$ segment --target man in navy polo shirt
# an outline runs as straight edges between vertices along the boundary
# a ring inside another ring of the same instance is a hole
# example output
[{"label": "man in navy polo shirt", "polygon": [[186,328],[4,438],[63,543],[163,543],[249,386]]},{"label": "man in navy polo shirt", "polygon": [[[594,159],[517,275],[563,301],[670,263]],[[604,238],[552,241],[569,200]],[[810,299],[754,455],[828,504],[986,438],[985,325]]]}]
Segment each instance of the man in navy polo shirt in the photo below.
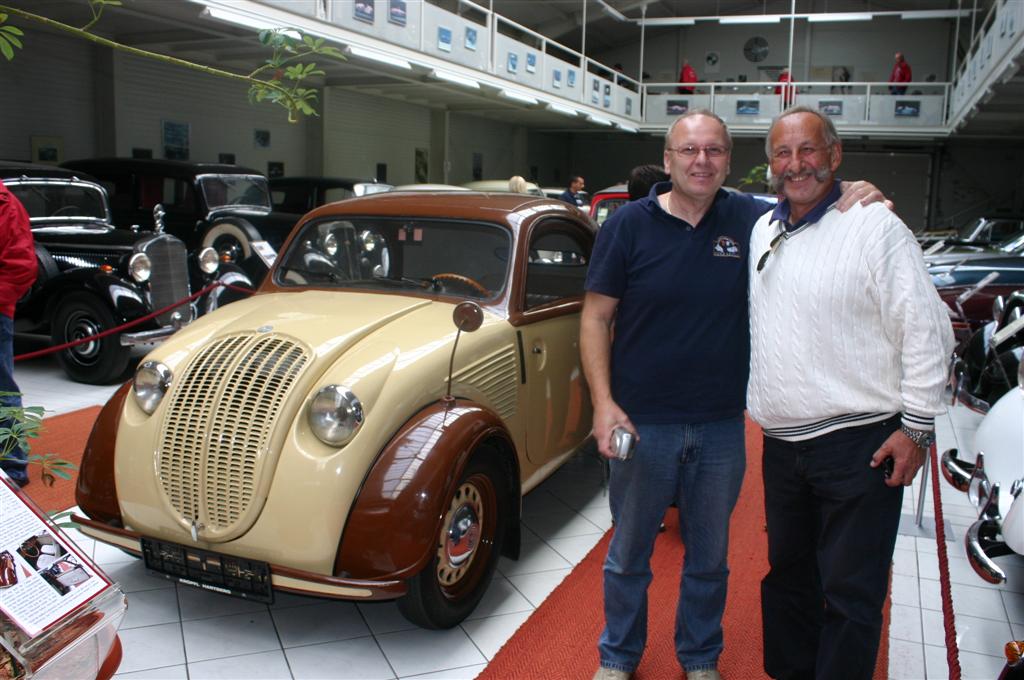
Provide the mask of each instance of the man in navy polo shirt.
[{"label": "man in navy polo shirt", "polygon": [[[708,110],[694,110],[675,120],[666,134],[664,165],[672,180],[654,185],[648,197],[624,205],[602,227],[590,262],[581,327],[581,355],[594,407],[593,429],[600,453],[611,460],[610,501],[616,526],[604,567],[604,599],[606,626],[599,643],[601,665],[594,680],[627,680],[639,664],[646,642],[647,590],[651,577],[649,561],[660,522],[670,503],[678,504],[681,535],[686,551],[675,630],[677,656],[689,680],[720,679],[716,666],[723,644],[721,620],[726,598],[728,525],[745,470],[744,412],[750,348],[747,297],[747,252],[752,225],[772,206],[749,195],[728,192],[720,188],[729,172],[731,139],[723,121]],[[625,462],[616,459],[611,447],[612,431],[619,426],[639,437],[634,456]],[[861,200],[880,200],[881,196],[869,183],[857,183],[843,195],[842,209]]]}]

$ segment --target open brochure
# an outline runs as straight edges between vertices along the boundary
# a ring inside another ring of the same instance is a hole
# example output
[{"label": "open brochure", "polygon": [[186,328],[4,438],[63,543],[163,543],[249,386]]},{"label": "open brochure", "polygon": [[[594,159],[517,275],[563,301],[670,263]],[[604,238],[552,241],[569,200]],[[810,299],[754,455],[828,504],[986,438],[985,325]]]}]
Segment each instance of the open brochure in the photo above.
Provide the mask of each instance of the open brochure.
[{"label": "open brochure", "polygon": [[60,621],[111,586],[111,582],[96,570],[76,546],[52,528],[32,504],[23,501],[13,483],[0,473],[0,611],[29,637],[34,637],[44,630]]}]

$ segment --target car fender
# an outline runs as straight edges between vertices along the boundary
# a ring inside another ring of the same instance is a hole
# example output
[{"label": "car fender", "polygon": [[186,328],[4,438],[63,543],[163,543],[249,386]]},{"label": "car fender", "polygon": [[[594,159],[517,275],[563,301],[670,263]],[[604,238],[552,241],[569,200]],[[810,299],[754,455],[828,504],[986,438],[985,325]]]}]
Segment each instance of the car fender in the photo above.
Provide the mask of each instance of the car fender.
[{"label": "car fender", "polygon": [[[255,285],[246,272],[239,266],[229,263],[222,263],[215,274],[207,278],[202,287],[214,282],[225,284],[214,288],[200,298],[198,307],[200,314],[206,314],[231,302],[247,298],[255,291]],[[247,289],[251,293],[247,294],[238,289]]]},{"label": "car fender", "polygon": [[48,323],[53,317],[60,302],[67,294],[83,290],[92,293],[107,304],[120,324],[143,316],[151,312],[142,289],[120,277],[97,269],[82,268],[77,270],[70,270],[61,276],[44,284],[37,296],[45,303],[45,317]]},{"label": "car fender", "polygon": [[473,452],[486,442],[501,459],[509,491],[515,499],[507,525],[512,528],[513,550],[517,552],[520,503],[519,471],[512,437],[496,414],[474,402],[460,399],[448,405],[440,401],[425,407],[410,419],[392,438],[370,468],[349,514],[336,556],[334,573],[369,578],[408,578],[423,568],[433,556],[448,500]]},{"label": "car fender", "polygon": [[114,467],[116,438],[124,405],[132,383],[129,379],[112,396],[103,407],[97,417],[86,444],[79,469],[75,492],[76,503],[89,518],[117,526],[123,526],[117,493]]}]

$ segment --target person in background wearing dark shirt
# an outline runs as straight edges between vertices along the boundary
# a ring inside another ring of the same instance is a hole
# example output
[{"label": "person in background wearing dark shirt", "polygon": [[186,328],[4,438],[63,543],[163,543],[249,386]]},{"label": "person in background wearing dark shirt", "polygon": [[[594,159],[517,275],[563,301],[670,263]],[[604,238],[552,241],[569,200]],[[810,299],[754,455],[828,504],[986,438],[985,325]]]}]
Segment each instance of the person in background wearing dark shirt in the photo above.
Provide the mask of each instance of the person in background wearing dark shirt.
[{"label": "person in background wearing dark shirt", "polygon": [[[581,357],[594,408],[593,433],[600,453],[610,460],[609,500],[615,528],[604,566],[605,628],[599,641],[600,665],[594,680],[628,680],[640,662],[647,640],[647,589],[651,580],[650,557],[663,515],[673,501],[678,505],[680,532],[686,550],[676,618],[675,648],[688,680],[720,680],[717,665],[723,646],[722,620],[728,580],[727,552],[729,520],[745,473],[744,414],[750,343],[748,324],[746,257],[752,225],[772,206],[751,196],[721,189],[730,169],[731,139],[724,121],[708,110],[694,110],[674,120],[666,135],[662,163],[671,180],[655,185],[648,196],[621,206],[601,227],[590,263],[580,330]],[[623,428],[639,439],[631,460],[619,460],[610,447],[614,428]],[[839,205],[843,210],[860,200],[879,200],[881,196],[871,184],[857,183],[844,194]]]},{"label": "person in background wearing dark shirt", "polygon": [[578,207],[583,205],[582,199],[578,196],[578,192],[582,191],[585,186],[584,177],[577,175],[571,175],[568,188],[559,196],[559,199],[574,206]]},{"label": "person in background wearing dark shirt", "polygon": [[646,197],[655,184],[669,180],[669,176],[661,166],[653,164],[647,164],[634,167],[631,171],[627,184],[627,190],[630,201]]},{"label": "person in background wearing dark shirt", "polygon": [[[37,274],[37,264],[28,215],[21,203],[0,183],[0,392],[9,394],[0,398],[5,407],[18,407],[22,405],[19,389],[13,378],[13,319],[16,303],[35,281]],[[28,484],[27,465],[27,455],[19,446],[7,452],[0,466],[15,482],[22,486]],[[5,428],[10,423],[2,423]]]}]

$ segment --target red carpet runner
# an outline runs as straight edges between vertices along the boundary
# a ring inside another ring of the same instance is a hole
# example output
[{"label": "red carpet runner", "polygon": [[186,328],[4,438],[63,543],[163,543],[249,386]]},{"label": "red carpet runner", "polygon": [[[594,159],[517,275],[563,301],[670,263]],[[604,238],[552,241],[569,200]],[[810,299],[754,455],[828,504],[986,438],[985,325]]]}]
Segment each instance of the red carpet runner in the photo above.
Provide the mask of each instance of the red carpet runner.
[{"label": "red carpet runner", "polygon": [[28,465],[30,484],[25,487],[25,491],[43,511],[49,512],[65,510],[75,505],[74,493],[77,470],[87,440],[100,409],[99,405],[48,418],[43,419],[39,438],[31,440],[31,454],[41,455],[52,454],[76,464],[72,480],[57,479],[52,487],[45,486],[41,478],[39,465]]},{"label": "red carpet runner", "polygon": [[[603,626],[602,597],[602,564],[611,535],[610,531],[531,616],[478,676],[478,680],[536,680],[544,677],[565,680],[590,680],[599,664],[596,644]],[[748,680],[766,677],[762,669],[762,640],[760,614],[760,580],[767,571],[767,550],[761,478],[761,430],[748,422],[747,433],[748,466],[740,497],[731,522],[729,561],[731,571],[724,623],[726,645],[718,667],[727,680]],[[648,647],[635,676],[636,680],[661,680],[682,677],[673,644],[674,618],[683,550],[678,534],[678,521],[674,508],[666,516],[667,531],[659,535],[652,560],[653,580],[649,590]],[[875,679],[886,680],[888,667],[888,601]]]}]

